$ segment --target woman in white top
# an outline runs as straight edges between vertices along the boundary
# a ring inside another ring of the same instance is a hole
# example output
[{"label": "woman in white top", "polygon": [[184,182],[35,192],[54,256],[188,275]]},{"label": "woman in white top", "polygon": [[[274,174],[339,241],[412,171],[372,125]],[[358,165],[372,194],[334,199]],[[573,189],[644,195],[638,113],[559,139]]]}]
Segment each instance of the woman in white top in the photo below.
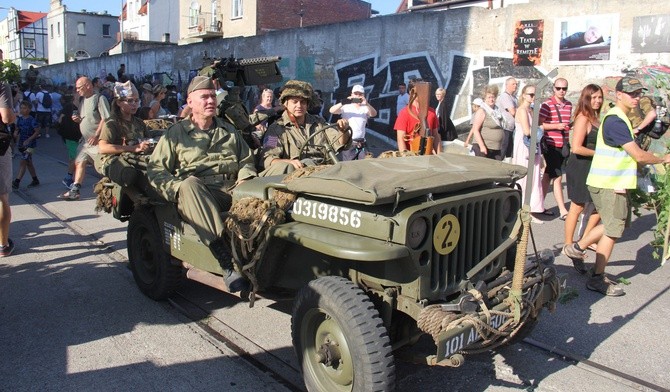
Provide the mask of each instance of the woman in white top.
[{"label": "woman in white top", "polygon": [[[512,163],[528,168],[529,158],[529,147],[524,144],[524,136],[531,137],[532,117],[533,110],[531,106],[534,100],[536,88],[532,85],[527,85],[522,89],[517,110],[515,116],[514,146],[512,158]],[[533,178],[529,181],[532,188],[529,204],[531,213],[542,213],[544,210],[543,202],[544,198],[541,184],[542,168],[542,152],[540,146],[540,141],[538,138],[534,161]],[[528,185],[528,177],[519,181],[524,199]],[[532,220],[535,223],[543,223],[534,216]]]}]

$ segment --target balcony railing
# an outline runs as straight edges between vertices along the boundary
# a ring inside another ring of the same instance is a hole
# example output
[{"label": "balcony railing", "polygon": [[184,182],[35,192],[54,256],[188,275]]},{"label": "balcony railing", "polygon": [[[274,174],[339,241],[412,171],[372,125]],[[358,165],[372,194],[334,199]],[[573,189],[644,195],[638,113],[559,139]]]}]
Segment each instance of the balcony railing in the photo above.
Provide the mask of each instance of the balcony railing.
[{"label": "balcony railing", "polygon": [[223,35],[222,30],[222,26],[221,21],[217,22],[210,17],[205,17],[201,16],[195,19],[189,18],[188,36],[194,38],[199,38],[220,37]]}]

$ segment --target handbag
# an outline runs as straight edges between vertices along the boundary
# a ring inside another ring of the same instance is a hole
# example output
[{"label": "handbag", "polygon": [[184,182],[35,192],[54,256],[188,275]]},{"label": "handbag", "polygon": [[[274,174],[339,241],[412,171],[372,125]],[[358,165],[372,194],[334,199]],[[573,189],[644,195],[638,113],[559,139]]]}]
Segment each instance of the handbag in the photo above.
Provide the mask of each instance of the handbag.
[{"label": "handbag", "polygon": [[[538,127],[536,133],[537,146],[542,147],[544,139],[544,132],[542,128]],[[524,145],[528,148],[530,147],[531,137],[530,135],[526,136],[525,134],[523,137],[523,141]]]}]

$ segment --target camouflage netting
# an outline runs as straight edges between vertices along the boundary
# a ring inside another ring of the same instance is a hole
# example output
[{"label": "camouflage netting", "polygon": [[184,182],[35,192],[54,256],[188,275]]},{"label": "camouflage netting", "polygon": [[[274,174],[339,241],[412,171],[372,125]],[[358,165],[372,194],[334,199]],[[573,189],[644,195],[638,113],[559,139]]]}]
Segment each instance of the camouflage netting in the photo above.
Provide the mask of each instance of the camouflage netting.
[{"label": "camouflage netting", "polygon": [[252,282],[252,292],[250,297],[250,306],[253,306],[255,295],[259,288],[256,268],[264,253],[270,238],[270,228],[285,222],[285,211],[277,207],[276,202],[250,197],[241,199],[232,206],[225,221],[227,231],[230,237],[233,259],[238,268]]},{"label": "camouflage netting", "polygon": [[416,152],[415,152],[408,150],[404,150],[406,151],[387,151],[380,153],[378,157],[377,158],[383,159],[388,158],[401,157],[412,156],[416,156],[420,155]]},{"label": "camouflage netting", "polygon": [[111,181],[108,177],[104,177],[94,185],[94,193],[97,194],[95,210],[96,212],[103,211],[107,213],[110,213],[112,209],[113,198],[112,193]]},{"label": "camouflage netting", "polygon": [[147,129],[154,130],[168,129],[170,126],[174,124],[173,122],[165,119],[150,119],[148,120],[144,120],[145,126],[146,124]]},{"label": "camouflage netting", "polygon": [[[273,199],[279,208],[286,211],[296,199],[296,194],[286,190],[274,190]],[[331,165],[321,165],[319,166],[309,166],[298,169],[284,177],[282,181],[284,183],[288,183],[297,178],[305,177],[329,167]]]},{"label": "camouflage netting", "polygon": [[[233,252],[234,260],[238,267],[253,284],[253,292],[250,298],[253,305],[254,294],[259,288],[256,266],[262,258],[270,238],[270,229],[275,226],[284,222],[286,217],[286,212],[296,197],[294,193],[275,189],[272,200],[264,200],[252,197],[243,198],[236,202],[229,211],[226,221],[226,228],[231,240],[231,248]],[[328,166],[312,166],[296,170],[284,178],[282,182],[287,183],[296,178],[301,178],[322,170]]]}]

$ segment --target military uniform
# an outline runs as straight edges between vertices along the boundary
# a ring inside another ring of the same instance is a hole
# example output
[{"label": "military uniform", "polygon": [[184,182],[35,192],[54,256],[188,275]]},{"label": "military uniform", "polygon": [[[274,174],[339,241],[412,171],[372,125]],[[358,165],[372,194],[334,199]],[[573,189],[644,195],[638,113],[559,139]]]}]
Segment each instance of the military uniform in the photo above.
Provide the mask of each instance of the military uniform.
[{"label": "military uniform", "polygon": [[[284,174],[294,171],[293,166],[287,162],[276,162],[270,165],[274,159],[299,159],[301,148],[307,141],[309,137],[327,126],[319,117],[309,114],[305,114],[305,124],[298,127],[291,120],[287,111],[284,111],[282,117],[269,126],[265,134],[262,150],[262,158],[265,169],[260,175],[267,176]],[[322,145],[331,141],[335,141],[333,146],[336,152],[349,146],[350,142],[345,145],[341,144],[339,140],[341,133],[337,128],[330,128],[310,141],[309,145]],[[324,150],[312,146],[306,148],[302,159],[324,158]]]},{"label": "military uniform", "polygon": [[215,117],[210,130],[200,130],[189,120],[184,120],[170,127],[159,141],[148,163],[147,174],[152,184],[165,199],[176,203],[179,211],[184,220],[192,225],[205,245],[209,246],[212,242],[224,234],[224,222],[219,212],[229,210],[232,201],[229,188],[238,180],[243,180],[256,176],[253,155],[239,132],[230,125]]},{"label": "military uniform", "polygon": [[[130,122],[125,121],[121,121],[117,118],[111,118],[106,121],[101,130],[99,139],[114,145],[133,145],[138,144],[140,139],[150,137],[145,124],[141,119],[133,116]],[[111,167],[121,163],[122,167],[131,165],[124,159],[125,153],[123,154],[99,154],[95,161],[95,167],[98,172],[104,175],[109,176],[111,172],[116,170],[110,170]]]},{"label": "military uniform", "polygon": [[[649,96],[644,96],[640,98],[638,106],[630,109],[626,114],[631,124],[633,129],[639,128],[639,126],[644,120],[647,114],[656,109],[653,101]],[[647,132],[643,131],[636,134],[635,139],[639,146],[644,150],[648,150],[652,140],[652,139]],[[652,128],[648,126],[645,130],[649,130]],[[649,124],[653,127],[654,123]]]}]

